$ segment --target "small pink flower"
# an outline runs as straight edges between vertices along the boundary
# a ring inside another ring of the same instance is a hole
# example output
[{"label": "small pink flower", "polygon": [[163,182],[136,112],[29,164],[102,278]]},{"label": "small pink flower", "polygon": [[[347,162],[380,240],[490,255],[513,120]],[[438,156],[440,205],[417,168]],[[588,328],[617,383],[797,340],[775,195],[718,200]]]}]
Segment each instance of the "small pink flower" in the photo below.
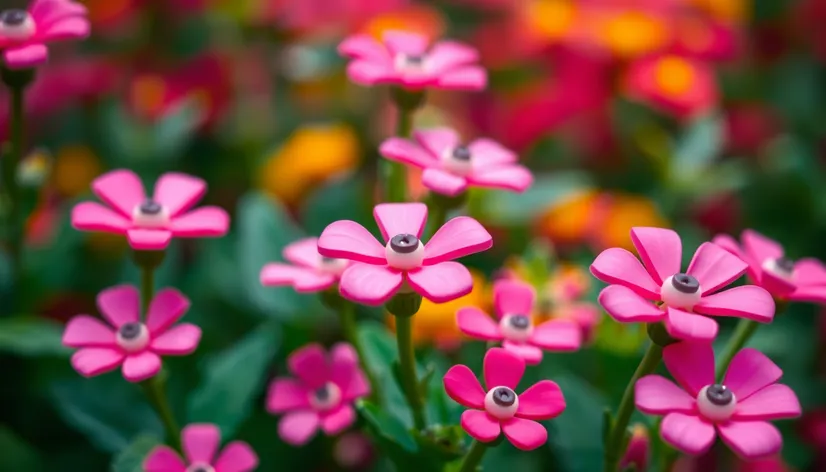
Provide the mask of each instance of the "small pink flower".
[{"label": "small pink flower", "polygon": [[528,169],[516,163],[518,159],[515,153],[488,139],[478,139],[466,145],[462,143],[457,132],[448,128],[436,128],[414,132],[415,141],[395,137],[387,139],[380,147],[381,154],[388,159],[423,169],[422,180],[424,186],[433,191],[452,197],[463,192],[470,186],[510,190],[522,193],[533,183],[533,176]]},{"label": "small pink flower", "polygon": [[538,364],[542,358],[542,349],[553,351],[573,351],[579,349],[582,339],[580,327],[574,321],[564,320],[550,320],[535,326],[531,316],[535,309],[536,292],[532,286],[522,281],[510,280],[499,280],[494,285],[493,291],[495,311],[499,322],[495,322],[483,311],[475,307],[464,307],[457,312],[457,323],[461,331],[469,336],[488,341],[501,341],[503,348],[523,359],[528,364]]},{"label": "small pink flower", "polygon": [[248,444],[242,441],[234,441],[229,443],[219,452],[221,438],[219,428],[211,424],[191,424],[183,428],[181,433],[184,458],[168,446],[163,445],[155,447],[146,458],[143,464],[143,471],[148,472],[252,472],[258,465],[258,457]]},{"label": "small pink flower", "polygon": [[291,264],[279,263],[271,263],[264,266],[260,274],[261,283],[265,286],[292,286],[298,292],[316,292],[325,290],[335,285],[349,264],[348,260],[327,258],[320,255],[317,246],[318,238],[311,237],[299,240],[286,246],[283,251],[283,257]]},{"label": "small pink flower", "polygon": [[[610,248],[600,253],[591,266],[592,275],[609,284],[599,295],[599,303],[618,322],[664,322],[669,334],[675,338],[708,342],[716,337],[718,329],[717,322],[702,315],[741,317],[764,323],[770,322],[774,316],[775,306],[771,295],[763,288],[753,285],[744,285],[715,293],[741,276],[747,269],[746,263],[719,246],[708,242],[701,245],[694,255],[686,272],[681,272],[682,246],[679,234],[669,229],[638,227],[631,229],[631,238],[643,264],[629,251],[619,248]],[[657,306],[652,301],[662,304]]]},{"label": "small pink flower", "polygon": [[180,319],[190,306],[189,300],[176,290],[171,288],[160,290],[150,304],[145,322],[141,322],[139,293],[135,286],[121,285],[104,290],[98,294],[97,303],[101,313],[115,330],[90,315],[79,315],[70,320],[63,335],[63,344],[69,347],[81,348],[71,357],[71,364],[82,376],[91,377],[110,371],[121,365],[124,378],[131,382],[138,382],[156,375],[161,368],[161,355],[188,355],[196,349],[201,337],[201,329],[193,324],[183,323],[173,327],[174,323]]},{"label": "small pink flower", "polygon": [[374,216],[386,244],[379,243],[366,228],[353,221],[345,220],[334,222],[323,231],[318,242],[318,252],[327,257],[353,260],[357,262],[343,272],[340,282],[340,292],[345,298],[367,305],[376,306],[385,303],[398,291],[411,289],[434,302],[443,303],[471,293],[473,283],[471,275],[463,265],[451,260],[492,248],[492,236],[475,220],[468,217],[457,217],[450,220],[436,232],[426,245],[420,240],[427,218],[427,206],[421,203],[388,203],[374,206]]},{"label": "small pink flower", "polygon": [[229,216],[222,208],[211,206],[203,207],[187,212],[206,193],[206,183],[199,178],[179,173],[167,173],[161,176],[156,184],[153,198],[147,198],[142,182],[134,172],[123,169],[109,172],[92,181],[92,191],[112,209],[95,202],[83,202],[74,207],[72,213],[72,226],[79,230],[90,231],[101,231],[126,235],[130,246],[136,250],[164,250],[173,237],[216,237],[225,235],[229,227]]},{"label": "small pink flower", "polygon": [[632,467],[637,471],[644,471],[648,470],[648,466],[650,453],[650,443],[648,431],[644,425],[636,424],[632,429],[631,437],[623,458],[620,464],[620,470],[626,470]]},{"label": "small pink flower", "polygon": [[339,53],[354,60],[348,65],[347,73],[354,82],[364,85],[393,84],[412,89],[433,88],[452,90],[480,90],[486,88],[487,76],[485,69],[477,65],[479,54],[474,48],[458,42],[450,41],[440,41],[430,46],[427,37],[415,33],[399,31],[385,31],[381,43],[367,34],[357,34],[346,39],[338,46]]},{"label": "small pink flower", "polygon": [[0,46],[6,66],[11,69],[25,69],[34,67],[45,63],[48,57],[46,43],[55,41],[86,38],[90,31],[89,23],[86,17],[86,8],[82,5],[69,0],[34,0],[28,11],[21,9],[8,9],[0,11]]},{"label": "small pink flower", "polygon": [[446,392],[455,402],[472,409],[464,412],[461,417],[461,425],[470,436],[481,442],[491,442],[497,439],[501,432],[516,447],[523,450],[531,450],[541,446],[547,441],[547,431],[538,421],[548,420],[561,414],[567,405],[558,384],[549,380],[542,380],[518,395],[514,392],[523,375],[526,365],[522,359],[502,348],[493,348],[487,351],[484,360],[484,378],[487,390],[483,389],[473,372],[465,365],[454,365],[445,375],[443,381]]},{"label": "small pink flower", "polygon": [[271,383],[267,397],[266,409],[273,414],[286,413],[279,423],[279,436],[287,443],[298,446],[305,444],[312,438],[319,428],[327,435],[337,435],[355,422],[355,412],[351,404],[357,399],[369,395],[371,388],[359,366],[358,356],[350,344],[340,343],[332,347],[328,356],[323,347],[317,344],[309,344],[292,353],[287,360],[289,371],[297,378],[278,377]]},{"label": "small pink flower", "polygon": [[764,288],[777,298],[782,300],[803,301],[826,304],[826,266],[817,259],[805,258],[795,261],[785,257],[783,247],[777,242],[753,230],[744,230],[741,236],[742,246],[735,239],[727,235],[718,235],[712,241],[740,258],[748,264],[748,276],[756,284]]},{"label": "small pink flower", "polygon": [[663,362],[680,387],[660,375],[647,375],[635,383],[635,399],[637,408],[645,414],[665,415],[661,425],[661,435],[664,440],[684,453],[698,455],[708,450],[714,442],[717,433],[736,454],[747,460],[764,458],[778,452],[783,444],[781,434],[768,420],[798,417],[801,413],[801,407],[795,394],[789,387],[776,383],[782,375],[781,369],[759,351],[749,348],[742,350],[735,355],[722,382],[716,383],[714,353],[710,344],[682,342],[664,347]]}]

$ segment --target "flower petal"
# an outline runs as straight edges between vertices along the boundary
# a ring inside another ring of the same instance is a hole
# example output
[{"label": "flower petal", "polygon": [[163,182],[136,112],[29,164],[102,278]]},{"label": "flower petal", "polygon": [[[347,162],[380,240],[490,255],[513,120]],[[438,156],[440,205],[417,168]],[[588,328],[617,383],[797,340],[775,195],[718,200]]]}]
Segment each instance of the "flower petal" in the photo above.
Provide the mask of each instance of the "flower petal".
[{"label": "flower petal", "polygon": [[522,192],[528,189],[533,183],[533,175],[528,169],[520,165],[498,165],[500,166],[489,167],[474,171],[467,179],[469,184],[480,187],[509,190],[517,192]]},{"label": "flower petal", "polygon": [[717,425],[722,440],[740,457],[747,460],[761,459],[778,453],[782,446],[782,436],[775,426],[767,422],[759,421],[742,422],[737,420]]},{"label": "flower petal", "polygon": [[321,429],[329,436],[335,435],[343,431],[349,427],[354,423],[356,415],[352,406],[348,404],[342,405],[336,410],[326,414],[321,418]]},{"label": "flower petal", "polygon": [[155,353],[148,351],[144,351],[137,354],[128,355],[123,362],[122,371],[124,378],[130,382],[139,382],[152,377],[160,371],[161,367],[161,358]]},{"label": "flower petal", "polygon": [[679,236],[674,230],[650,227],[636,227],[631,229],[631,239],[640,257],[648,271],[656,283],[661,285],[668,277],[680,272],[682,255],[682,244]]},{"label": "flower petal", "polygon": [[404,54],[410,56],[421,56],[425,54],[429,45],[429,42],[426,36],[420,34],[397,30],[383,31],[382,38],[392,57],[398,54]]},{"label": "flower petal", "polygon": [[536,296],[536,291],[533,286],[525,282],[518,280],[513,280],[504,279],[495,282],[493,287],[494,295],[494,305],[497,316],[501,318],[509,314],[518,314],[530,316],[533,312]]},{"label": "flower petal", "polygon": [[747,252],[743,250],[735,239],[728,235],[722,234],[714,237],[711,242],[730,252],[741,259],[749,265],[749,274],[752,279],[756,281],[759,273],[761,264],[754,260]]},{"label": "flower petal", "polygon": [[425,187],[434,192],[451,197],[456,196],[465,191],[469,181],[465,178],[437,168],[427,168],[422,174],[422,183]]},{"label": "flower petal", "polygon": [[302,267],[298,267],[280,263],[272,263],[264,266],[260,274],[260,281],[263,286],[293,286],[298,293],[318,292],[331,287],[336,284],[336,278],[334,275],[320,272],[314,269]]},{"label": "flower petal", "polygon": [[532,420],[514,417],[501,423],[502,430],[507,439],[517,448],[524,451],[529,451],[537,448],[543,445],[547,442],[547,431],[544,426],[537,422]]},{"label": "flower petal", "polygon": [[664,417],[661,426],[661,434],[664,441],[682,452],[692,455],[698,455],[706,451],[713,445],[715,437],[715,433],[713,425],[696,416],[679,413],[670,413]]},{"label": "flower petal", "polygon": [[555,382],[548,380],[541,380],[526,390],[518,396],[519,400],[519,405],[516,415],[522,418],[537,420],[545,420],[553,418],[562,413],[566,407],[566,403],[562,392],[559,386]]},{"label": "flower petal", "polygon": [[648,375],[639,379],[635,385],[635,405],[643,413],[655,415],[662,415],[673,412],[690,413],[694,410],[696,402],[694,398],[672,382],[658,375]]},{"label": "flower petal", "polygon": [[140,303],[138,291],[134,286],[128,285],[121,285],[102,290],[97,297],[97,306],[102,315],[117,329],[126,323],[139,321],[140,313]]},{"label": "flower petal", "polygon": [[770,293],[761,287],[753,285],[746,285],[732,288],[728,290],[704,297],[693,309],[698,313],[717,316],[730,316],[746,318],[763,323],[771,322],[775,313],[775,303]]},{"label": "flower petal", "polygon": [[666,313],[666,327],[669,334],[678,339],[699,342],[711,341],[716,337],[719,328],[717,322],[710,318],[704,316],[691,313],[678,309],[672,307],[668,307]]},{"label": "flower petal", "polygon": [[385,203],[374,206],[373,215],[377,223],[383,237],[386,242],[397,235],[402,234],[411,234],[420,239],[426,223],[428,213],[426,204],[420,203]]},{"label": "flower petal", "polygon": [[461,143],[460,137],[456,131],[447,127],[432,128],[416,130],[413,134],[415,140],[425,149],[430,153],[432,159],[437,162],[446,152],[451,151]]},{"label": "flower petal", "polygon": [[185,211],[193,206],[202,198],[206,191],[206,182],[202,179],[187,174],[171,172],[163,175],[159,178],[155,185],[154,194],[153,199],[165,207],[169,213],[170,217],[174,217]]},{"label": "flower petal", "polygon": [[553,351],[574,351],[580,348],[582,341],[582,330],[578,323],[571,320],[549,320],[535,327],[530,338],[531,343],[543,349]]},{"label": "flower petal", "polygon": [[456,316],[457,325],[462,332],[467,335],[476,338],[488,341],[500,341],[502,337],[498,324],[488,315],[478,308],[474,307],[465,307],[458,310]]},{"label": "flower petal", "polygon": [[744,401],[754,393],[778,381],[782,375],[782,370],[764,354],[754,348],[746,348],[741,350],[734,356],[727,370],[723,383],[732,390],[739,402]]},{"label": "flower petal", "polygon": [[484,227],[477,221],[469,217],[461,216],[449,220],[440,228],[435,233],[424,247],[425,254],[424,263],[428,265],[435,265],[486,250],[492,247],[492,237]]},{"label": "flower petal", "polygon": [[392,137],[384,141],[379,148],[379,153],[389,160],[421,168],[427,168],[436,166],[440,163],[436,158],[423,149],[415,143],[409,140],[395,137]]},{"label": "flower petal", "polygon": [[768,259],[774,259],[783,257],[784,253],[782,246],[777,242],[751,229],[745,229],[740,236],[745,250],[756,263],[761,264]]},{"label": "flower petal", "polygon": [[46,62],[48,58],[48,48],[43,44],[28,44],[28,45],[17,47],[11,47],[2,51],[5,59],[5,65],[11,69],[24,69],[33,68]]},{"label": "flower petal", "polygon": [[164,331],[181,318],[188,310],[190,306],[190,300],[175,288],[164,288],[157,293],[150,303],[148,311],[146,324],[151,334],[157,335]]},{"label": "flower petal", "polygon": [[706,243],[702,244],[695,253],[688,268],[687,273],[695,277],[699,282],[704,296],[712,293],[729,284],[741,276],[748,268],[747,263],[724,249],[712,243]]},{"label": "flower petal", "polygon": [[525,371],[525,363],[522,359],[502,348],[492,348],[487,351],[483,363],[485,384],[488,390],[492,389],[499,386],[504,386],[515,390]]},{"label": "flower petal", "polygon": [[318,429],[320,421],[318,414],[311,411],[303,411],[299,412],[292,412],[285,415],[278,424],[278,432],[283,441],[294,446],[300,446],[305,444],[311,439]]},{"label": "flower petal", "polygon": [[702,388],[714,382],[715,378],[714,374],[715,364],[713,348],[709,344],[681,342],[668,345],[663,351],[663,361],[672,376],[692,397],[696,397]]},{"label": "flower petal", "polygon": [[501,432],[499,421],[492,417],[484,411],[476,410],[467,410],[461,414],[461,426],[471,437],[481,442],[490,442],[498,438]]},{"label": "flower petal", "polygon": [[130,221],[120,214],[96,202],[83,202],[78,204],[72,209],[71,218],[72,226],[76,229],[83,231],[100,231],[118,233],[125,233],[131,225]]},{"label": "flower petal", "polygon": [[466,365],[455,365],[448,370],[443,378],[443,382],[445,390],[449,397],[458,403],[466,407],[482,409],[484,406],[485,392],[475,375]]},{"label": "flower petal", "polygon": [[444,72],[437,77],[436,84],[439,88],[447,90],[472,91],[483,90],[487,85],[487,71],[483,67],[475,66],[467,66]]},{"label": "flower petal", "polygon": [[92,182],[91,187],[94,193],[105,203],[125,216],[131,217],[133,211],[136,206],[146,200],[146,196],[142,182],[136,174],[130,170],[122,169],[109,172],[98,177]]},{"label": "flower petal", "polygon": [[221,208],[212,206],[205,206],[173,218],[170,223],[170,229],[174,236],[179,237],[218,237],[223,236],[228,232],[230,223],[229,216],[225,210]]},{"label": "flower petal", "polygon": [[86,377],[92,377],[110,371],[114,369],[123,362],[124,355],[121,351],[110,348],[83,348],[74,353],[71,358],[71,365],[77,372]]},{"label": "flower petal", "polygon": [[744,400],[738,402],[733,418],[738,419],[769,420],[800,417],[801,413],[801,406],[797,397],[793,390],[786,385],[778,384],[773,384],[759,390]]},{"label": "flower petal", "polygon": [[246,443],[241,441],[233,441],[225,446],[214,464],[215,472],[251,472],[257,468],[259,462],[257,456],[250,446]]},{"label": "flower petal", "polygon": [[62,338],[62,342],[65,346],[72,347],[111,347],[115,346],[116,338],[115,334],[111,328],[99,320],[88,315],[78,315],[71,319],[66,326]]},{"label": "flower petal", "polygon": [[826,305],[826,285],[822,286],[812,286],[800,287],[792,293],[788,295],[787,299],[791,300],[815,303]]},{"label": "flower petal", "polygon": [[382,305],[396,293],[403,283],[402,273],[389,268],[390,267],[359,263],[355,263],[344,272],[339,282],[340,292],[346,299],[370,306]]},{"label": "flower petal", "polygon": [[471,274],[465,266],[457,262],[449,261],[433,265],[424,266],[418,269],[407,272],[407,282],[415,291],[434,303],[444,303],[471,293],[473,286],[473,280]]},{"label": "flower petal", "polygon": [[330,349],[331,367],[330,366],[331,375],[331,380],[339,386],[342,392],[343,399],[346,401],[351,401],[370,394],[370,386],[361,369],[358,355],[353,346],[347,343],[338,343]]},{"label": "flower petal", "polygon": [[397,75],[394,70],[390,61],[382,61],[362,59],[356,59],[348,64],[347,69],[347,74],[354,83],[368,86],[382,83],[386,83],[394,81]]},{"label": "flower petal", "polygon": [[176,451],[165,445],[160,445],[151,450],[149,454],[144,461],[142,465],[144,472],[186,472],[186,465],[183,460]]},{"label": "flower petal", "polygon": [[390,59],[387,49],[380,43],[371,36],[366,34],[358,34],[347,38],[338,45],[338,52],[343,56],[353,58],[362,58],[379,61],[384,60],[389,61]]},{"label": "flower petal", "polygon": [[480,169],[488,167],[514,163],[518,161],[518,157],[515,152],[506,148],[497,142],[486,138],[479,138],[470,143],[469,148],[471,152],[473,166]]},{"label": "flower petal", "polygon": [[505,340],[502,345],[507,351],[519,357],[528,365],[538,365],[542,360],[543,354],[541,349],[535,346],[526,343],[516,342]]},{"label": "flower petal", "polygon": [[297,266],[309,268],[318,268],[321,263],[321,257],[318,251],[318,238],[314,237],[310,237],[300,239],[291,243],[284,247],[283,252],[283,256],[286,261]]},{"label": "flower petal", "polygon": [[267,395],[266,406],[267,411],[274,414],[283,413],[290,410],[299,409],[310,409],[309,396],[309,390],[299,381],[291,378],[283,377],[278,377],[271,382]]},{"label": "flower petal", "polygon": [[659,300],[660,287],[652,278],[637,258],[627,250],[619,248],[609,248],[598,255],[590,267],[591,273],[597,278],[606,283],[626,286],[646,298],[653,300]]},{"label": "flower petal", "polygon": [[150,346],[155,353],[163,355],[188,355],[195,351],[200,341],[202,332],[198,326],[188,323],[183,323],[172,328],[153,339]]},{"label": "flower petal", "polygon": [[311,390],[318,389],[331,379],[330,367],[329,367],[325,350],[320,344],[312,343],[292,352],[288,357],[287,364],[290,372],[297,377]]},{"label": "flower petal", "polygon": [[429,68],[436,74],[460,66],[473,63],[479,61],[479,54],[476,49],[468,45],[454,41],[441,41],[434,44],[431,48],[427,56],[427,63]]},{"label": "flower petal", "polygon": [[86,18],[74,17],[62,19],[45,28],[39,35],[44,40],[53,41],[57,41],[70,39],[83,38],[87,37],[90,33],[90,23]]},{"label": "flower petal", "polygon": [[204,463],[211,464],[219,448],[221,438],[219,428],[212,424],[202,424],[191,424],[183,428],[181,435],[182,447],[187,460],[190,463],[200,462]]},{"label": "flower petal", "polygon": [[795,282],[801,285],[826,285],[826,266],[819,260],[812,258],[804,258],[797,261],[794,267],[794,274]]},{"label": "flower petal", "polygon": [[601,291],[598,297],[598,301],[608,314],[617,321],[622,323],[633,322],[658,322],[664,319],[666,315],[664,311],[649,301],[641,297],[638,293],[627,287],[620,285],[610,285]]},{"label": "flower petal", "polygon": [[385,247],[377,241],[369,231],[356,222],[348,220],[341,220],[328,225],[321,234],[318,241],[318,252],[323,256],[334,258],[348,259],[370,264],[386,264]]},{"label": "flower petal", "polygon": [[165,249],[169,244],[172,237],[172,233],[166,230],[150,229],[142,229],[134,228],[127,231],[127,239],[131,247],[136,250],[147,250],[152,251]]},{"label": "flower petal", "polygon": [[761,270],[757,279],[752,279],[763,288],[775,295],[779,297],[785,297],[792,293],[797,288],[794,282],[789,280],[785,277],[770,270]]}]

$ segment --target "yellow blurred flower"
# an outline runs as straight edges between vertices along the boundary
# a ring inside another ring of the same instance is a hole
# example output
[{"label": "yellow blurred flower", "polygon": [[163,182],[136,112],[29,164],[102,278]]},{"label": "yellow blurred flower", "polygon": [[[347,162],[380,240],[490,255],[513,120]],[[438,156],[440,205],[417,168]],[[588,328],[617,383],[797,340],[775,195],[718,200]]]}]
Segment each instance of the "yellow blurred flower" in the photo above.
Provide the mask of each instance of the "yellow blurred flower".
[{"label": "yellow blurred flower", "polygon": [[297,203],[311,189],[331,177],[355,169],[361,158],[358,139],[354,131],[348,126],[339,124],[323,125],[306,126],[295,131],[282,146],[267,159],[260,175],[260,184],[263,189],[289,205]]},{"label": "yellow blurred flower", "polygon": [[62,196],[70,198],[88,192],[91,181],[100,174],[101,170],[99,159],[89,147],[82,145],[69,145],[61,148],[56,152],[51,178],[54,189]]},{"label": "yellow blurred flower", "polygon": [[367,33],[380,40],[384,31],[393,30],[403,30],[421,34],[431,39],[439,38],[445,32],[445,21],[438,9],[422,5],[414,5],[409,7],[388,13],[376,16],[367,22],[363,29]]},{"label": "yellow blurred flower", "polygon": [[530,33],[537,38],[549,41],[561,40],[569,34],[575,22],[578,11],[571,0],[533,0],[526,3],[522,11],[526,25]]},{"label": "yellow blurred flower", "polygon": [[621,57],[630,58],[637,57],[652,52],[661,48],[670,40],[669,29],[663,18],[641,11],[629,10],[599,16],[594,22],[595,32],[600,42],[609,50]]}]

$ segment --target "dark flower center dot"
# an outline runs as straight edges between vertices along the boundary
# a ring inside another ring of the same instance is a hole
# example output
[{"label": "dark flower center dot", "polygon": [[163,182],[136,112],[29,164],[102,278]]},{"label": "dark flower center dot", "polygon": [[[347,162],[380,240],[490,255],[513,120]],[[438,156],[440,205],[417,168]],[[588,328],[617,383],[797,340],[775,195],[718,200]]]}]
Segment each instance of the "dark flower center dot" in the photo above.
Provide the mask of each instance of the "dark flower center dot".
[{"label": "dark flower center dot", "polygon": [[161,205],[153,200],[149,199],[142,203],[140,207],[140,212],[145,215],[156,215],[160,213],[162,209]]},{"label": "dark flower center dot", "polygon": [[319,388],[314,391],[314,398],[320,402],[326,402],[331,398],[331,394],[330,390],[327,385],[326,385]]},{"label": "dark flower center dot", "polygon": [[672,285],[677,291],[688,294],[692,294],[698,291],[700,287],[699,281],[694,277],[690,275],[683,273],[677,273],[672,278]]},{"label": "dark flower center dot", "polygon": [[492,397],[494,402],[495,403],[500,406],[507,407],[511,406],[515,403],[516,399],[516,395],[514,391],[509,388],[505,387],[499,387],[495,389]]},{"label": "dark flower center dot", "polygon": [[515,328],[521,330],[527,329],[530,325],[530,320],[527,316],[523,315],[512,315],[509,320],[510,325]]},{"label": "dark flower center dot", "polygon": [[326,257],[322,256],[321,261],[325,264],[329,264],[335,262],[335,260],[334,258]]},{"label": "dark flower center dot", "polygon": [[390,242],[391,249],[396,253],[407,254],[414,252],[418,247],[419,243],[419,239],[415,236],[411,234],[400,234],[393,237]]},{"label": "dark flower center dot", "polygon": [[207,467],[203,466],[198,466],[191,470],[193,471],[190,472],[212,472]]},{"label": "dark flower center dot", "polygon": [[134,339],[140,335],[141,331],[141,324],[136,322],[128,322],[121,326],[119,330],[119,333],[122,338],[128,340]]},{"label": "dark flower center dot", "polygon": [[28,17],[27,11],[19,9],[9,9],[11,10],[6,10],[0,13],[0,22],[7,26],[18,26],[24,23]]},{"label": "dark flower center dot", "polygon": [[706,398],[713,404],[719,406],[724,406],[730,404],[733,400],[733,394],[725,385],[719,384],[713,384],[708,387],[706,391]]},{"label": "dark flower center dot", "polygon": [[424,56],[422,55],[410,55],[405,57],[405,64],[409,66],[420,66],[423,64],[424,60]]},{"label": "dark flower center dot", "polygon": [[462,161],[469,161],[471,158],[471,153],[468,147],[464,145],[460,145],[455,147],[452,153],[452,157],[457,160]]},{"label": "dark flower center dot", "polygon": [[793,260],[785,257],[780,257],[775,260],[775,264],[778,269],[783,272],[789,274],[793,272],[795,263]]}]

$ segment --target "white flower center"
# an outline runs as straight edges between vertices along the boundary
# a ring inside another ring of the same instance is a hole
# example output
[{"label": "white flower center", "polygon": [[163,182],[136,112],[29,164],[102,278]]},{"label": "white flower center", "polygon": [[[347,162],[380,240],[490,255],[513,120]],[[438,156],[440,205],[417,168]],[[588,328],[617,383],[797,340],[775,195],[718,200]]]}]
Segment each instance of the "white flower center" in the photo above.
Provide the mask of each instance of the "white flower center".
[{"label": "white flower center", "polygon": [[794,261],[783,257],[775,259],[767,259],[761,264],[762,269],[788,281],[792,281],[794,277]]},{"label": "white flower center", "polygon": [[335,384],[331,382],[327,382],[325,385],[309,393],[309,402],[314,409],[318,411],[326,411],[335,408],[340,404],[342,397],[342,393],[339,387]]},{"label": "white flower center", "polygon": [[506,314],[500,321],[500,329],[503,335],[507,340],[517,342],[524,342],[529,339],[533,331],[533,326],[529,316],[518,314]]},{"label": "white flower center", "polygon": [[442,153],[441,162],[444,169],[456,175],[464,177],[470,174],[472,170],[472,156],[468,147],[463,145],[460,145],[446,150]]},{"label": "white flower center", "polygon": [[737,402],[736,398],[733,392],[725,386],[721,384],[713,384],[704,387],[699,393],[696,400],[700,413],[709,420],[719,422],[727,420],[733,415],[736,408]]},{"label": "white flower center", "polygon": [[491,415],[501,420],[511,419],[518,410],[519,402],[518,396],[513,390],[508,387],[502,386],[498,386],[489,390],[486,395],[484,402],[485,410]]},{"label": "white flower center", "polygon": [[187,466],[186,472],[215,472],[215,468],[209,464],[201,462],[191,464],[188,468]]},{"label": "white flower center", "polygon": [[348,260],[344,259],[330,258],[324,257],[322,256],[319,263],[318,268],[319,271],[337,276],[340,276],[348,266]]},{"label": "white flower center", "polygon": [[117,331],[116,341],[119,347],[128,352],[137,352],[143,350],[148,344],[150,340],[149,332],[147,328],[143,323],[135,322],[130,322],[122,325]]},{"label": "white flower center", "polygon": [[136,227],[149,229],[154,228],[164,228],[168,226],[170,219],[168,210],[163,206],[152,200],[148,200],[136,206],[133,210],[133,223]]},{"label": "white flower center", "polygon": [[670,307],[685,309],[689,310],[701,300],[702,290],[696,278],[690,275],[682,273],[679,273],[667,278],[663,283],[661,287],[661,297],[663,302]]},{"label": "white flower center", "polygon": [[409,270],[421,267],[424,259],[424,247],[420,240],[415,236],[410,234],[400,234],[391,238],[386,247],[386,258],[389,266],[400,270]]},{"label": "white flower center", "polygon": [[35,22],[32,17],[27,11],[20,9],[9,9],[0,12],[0,38],[6,38],[21,41],[27,40],[34,35],[36,28]]}]

